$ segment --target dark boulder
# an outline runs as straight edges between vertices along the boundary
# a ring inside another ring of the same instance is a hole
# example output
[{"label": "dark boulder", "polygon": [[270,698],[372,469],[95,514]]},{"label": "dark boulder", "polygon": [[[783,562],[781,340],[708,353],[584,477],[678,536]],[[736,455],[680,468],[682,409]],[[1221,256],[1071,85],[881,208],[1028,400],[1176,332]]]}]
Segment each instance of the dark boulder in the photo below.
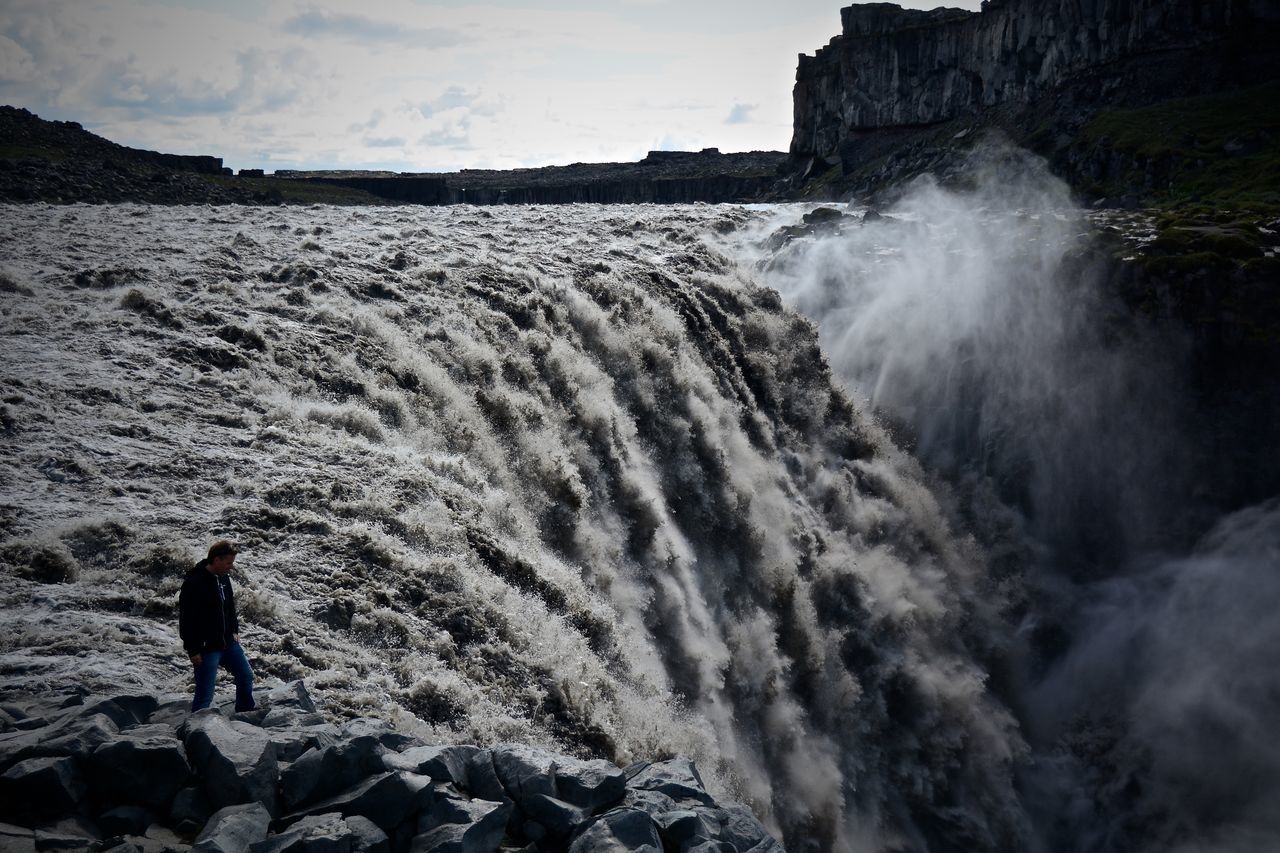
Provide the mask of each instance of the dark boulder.
[{"label": "dark boulder", "polygon": [[88,775],[95,793],[103,802],[139,805],[158,810],[167,810],[174,796],[188,782],[191,772],[182,743],[172,737],[147,737],[139,738],[122,736],[96,747],[88,761]]},{"label": "dark boulder", "polygon": [[609,811],[595,820],[574,840],[569,849],[570,853],[663,853],[663,847],[656,825],[646,812],[634,809],[620,808]]},{"label": "dark boulder", "polygon": [[405,819],[431,805],[433,796],[430,778],[402,771],[384,773],[365,779],[347,790],[284,818],[288,821],[300,816],[339,812],[344,816],[359,815],[367,818],[389,834]]},{"label": "dark boulder", "polygon": [[388,749],[399,752],[410,748],[424,745],[422,741],[416,737],[399,732],[390,727],[386,722],[374,719],[360,718],[345,723],[341,729],[341,738],[350,739],[366,735],[370,735],[378,739],[381,744]]},{"label": "dark boulder", "polygon": [[[262,724],[263,733],[274,748],[278,762],[293,762],[309,751],[322,749],[338,742],[340,738],[340,733],[337,727],[330,724],[304,725],[295,728],[277,719],[272,721],[272,715],[277,712],[268,713]],[[266,724],[273,721],[271,727]]]},{"label": "dark boulder", "polygon": [[182,727],[188,756],[202,779],[207,796],[215,808],[244,803],[261,802],[270,813],[275,811],[278,768],[275,748],[262,731],[243,723],[233,723],[212,710],[194,713]]},{"label": "dark boulder", "polygon": [[256,843],[266,838],[272,816],[260,802],[254,802],[242,805],[228,806],[215,813],[197,839],[191,853],[243,853]]},{"label": "dark boulder", "polygon": [[291,811],[303,805],[335,794],[351,787],[364,778],[391,768],[384,768],[383,757],[387,750],[374,735],[363,735],[305,753],[285,769],[280,775],[280,792],[284,808]]},{"label": "dark boulder", "polygon": [[97,816],[97,823],[103,834],[107,837],[143,834],[146,830],[155,820],[155,815],[147,809],[137,806],[125,805],[112,808]]},{"label": "dark boulder", "polygon": [[179,831],[188,834],[195,834],[206,824],[214,809],[201,787],[188,787],[177,792],[172,803],[169,816],[170,825]]},{"label": "dark boulder", "polygon": [[341,814],[335,812],[305,817],[281,832],[255,844],[249,849],[249,853],[372,853],[378,851],[385,853],[389,849],[387,835],[370,821],[359,816],[343,818]]},{"label": "dark boulder", "polygon": [[412,850],[416,853],[488,853],[496,849],[504,836],[513,806],[509,802],[442,800],[419,823],[420,834],[413,839]]},{"label": "dark boulder", "polygon": [[653,816],[660,836],[667,847],[682,850],[689,846],[712,840],[712,833],[700,816],[694,811],[681,809]]},{"label": "dark boulder", "polygon": [[353,836],[352,853],[389,853],[390,847],[388,836],[375,824],[367,818],[359,815],[352,815],[344,819]]},{"label": "dark boulder", "polygon": [[494,768],[492,751],[483,749],[471,755],[467,762],[467,783],[465,787],[472,796],[491,801],[504,801],[510,799]]},{"label": "dark boulder", "polygon": [[686,758],[677,758],[653,763],[644,762],[629,766],[626,770],[627,787],[638,790],[652,791],[666,795],[675,800],[691,800],[710,805],[714,802],[708,793],[692,761]]},{"label": "dark boulder", "polygon": [[829,207],[818,207],[804,214],[802,218],[804,223],[810,225],[819,225],[838,222],[843,218],[843,214],[839,210]]},{"label": "dark boulder", "polygon": [[559,837],[568,837],[591,818],[590,811],[556,798],[540,794],[535,794],[526,799],[523,808],[528,817],[544,827],[551,835]]},{"label": "dark boulder", "polygon": [[290,708],[303,712],[313,713],[317,711],[317,707],[310,695],[303,681],[296,680],[268,690],[258,695],[263,704],[274,710]]},{"label": "dark boulder", "polygon": [[[320,726],[325,723],[323,717],[317,712],[309,712],[289,707],[271,708],[266,711],[259,725],[264,728],[290,728]],[[334,737],[338,737],[338,730],[334,726]]]},{"label": "dark boulder", "polygon": [[112,696],[101,696],[88,699],[72,713],[68,717],[87,717],[96,714],[101,714],[109,718],[120,729],[146,723],[151,715],[157,710],[159,703],[155,695],[145,694],[121,694]]},{"label": "dark boulder", "polygon": [[450,782],[462,788],[470,788],[468,766],[483,752],[479,747],[468,745],[414,746],[400,753],[388,752],[382,757],[387,770],[404,770],[428,776],[435,780]]},{"label": "dark boulder", "polygon": [[539,748],[522,745],[505,744],[495,748],[492,752],[493,768],[507,794],[527,813],[527,806],[535,795],[556,796],[555,781],[556,755]]},{"label": "dark boulder", "polygon": [[698,806],[694,808],[703,821],[710,829],[714,838],[732,843],[740,851],[752,850],[761,843],[773,840],[766,829],[755,817],[749,808],[739,804],[729,803],[724,805]]},{"label": "dark boulder", "polygon": [[69,756],[85,760],[94,748],[114,738],[118,733],[118,726],[106,715],[94,714],[89,716],[64,718],[50,725],[30,730],[10,733],[0,739],[0,770],[29,758],[55,756]]},{"label": "dark boulder", "polygon": [[622,801],[621,806],[640,809],[653,816],[679,810],[681,807],[670,796],[654,791],[632,789],[628,788]]},{"label": "dark boulder", "polygon": [[4,812],[8,817],[25,823],[43,818],[70,813],[83,799],[87,788],[75,758],[47,756],[27,759],[16,764],[0,775],[0,793]]},{"label": "dark boulder", "polygon": [[611,762],[601,759],[586,761],[562,758],[556,766],[555,781],[557,798],[591,812],[604,806],[617,804],[625,795],[626,779],[625,772]]}]

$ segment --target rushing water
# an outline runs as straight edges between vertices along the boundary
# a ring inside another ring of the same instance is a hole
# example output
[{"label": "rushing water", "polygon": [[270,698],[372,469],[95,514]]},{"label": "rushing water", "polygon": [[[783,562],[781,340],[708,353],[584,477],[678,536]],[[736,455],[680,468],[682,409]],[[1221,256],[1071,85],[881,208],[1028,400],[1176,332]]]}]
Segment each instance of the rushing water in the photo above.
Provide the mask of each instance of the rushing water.
[{"label": "rushing water", "polygon": [[1017,629],[1009,658],[988,662],[1031,747],[1019,770],[1019,792],[1036,828],[1031,845],[1053,850],[1271,850],[1280,844],[1280,753],[1266,733],[1280,717],[1280,675],[1274,657],[1280,589],[1280,505],[1275,500],[1231,513],[1205,494],[1233,467],[1205,450],[1182,329],[1143,322],[1122,307],[1092,246],[1093,225],[1039,161],[1019,151],[975,153],[968,190],[944,190],[926,179],[908,190],[881,219],[757,255],[763,280],[816,322],[834,370],[890,424],[929,470],[942,474],[964,523],[985,545],[993,578],[1018,578],[1006,618]]},{"label": "rushing water", "polygon": [[[1071,259],[1088,229],[1056,186],[1030,171],[991,195],[922,188],[879,222],[765,251],[758,240],[803,207],[308,208],[9,207],[0,220],[0,330],[3,334],[0,556],[6,572],[0,675],[9,694],[56,684],[186,686],[172,613],[182,570],[213,537],[244,542],[239,572],[248,647],[261,678],[305,676],[334,713],[385,715],[436,740],[528,740],[623,761],[672,753],[692,755],[717,792],[747,800],[796,850],[1097,848],[1194,801],[1180,786],[1199,765],[1219,769],[1214,809],[1181,808],[1173,837],[1202,839],[1235,826],[1265,841],[1272,787],[1246,791],[1224,818],[1244,763],[1272,782],[1277,762],[1241,727],[1228,750],[1205,744],[1224,655],[1243,621],[1275,602],[1274,582],[1255,591],[1255,611],[1232,611],[1230,599],[1274,557],[1276,510],[1263,507],[1226,520],[1195,550],[1160,532],[1183,509],[1176,500],[1179,403],[1150,353],[1176,352],[1176,344],[1131,328],[1120,342],[1098,330],[1107,300]],[[1244,684],[1230,708],[1255,725],[1274,700],[1269,631],[1239,649]],[[1123,803],[1103,796],[1129,772],[1145,786]],[[1190,647],[1178,620],[1191,620],[1211,642]],[[1099,742],[1093,764],[1071,737]],[[1107,772],[1105,763],[1126,754],[1139,763]]]}]

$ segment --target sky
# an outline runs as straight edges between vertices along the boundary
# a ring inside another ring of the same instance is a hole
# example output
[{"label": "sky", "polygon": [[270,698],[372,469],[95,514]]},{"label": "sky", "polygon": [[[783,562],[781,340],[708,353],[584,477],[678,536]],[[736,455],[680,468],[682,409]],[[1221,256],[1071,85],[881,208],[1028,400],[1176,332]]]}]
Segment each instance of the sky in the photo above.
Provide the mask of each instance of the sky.
[{"label": "sky", "polygon": [[[0,5],[0,102],[26,108],[44,118],[75,121],[117,143],[167,152],[221,156],[232,168],[345,168],[438,171],[638,160],[651,150],[788,150],[791,131],[791,93],[798,53],[812,54],[840,32],[839,0],[485,0],[32,0],[1,0]],[[976,9],[980,0],[952,0],[944,5]],[[937,2],[906,0],[901,5],[931,9]]]}]

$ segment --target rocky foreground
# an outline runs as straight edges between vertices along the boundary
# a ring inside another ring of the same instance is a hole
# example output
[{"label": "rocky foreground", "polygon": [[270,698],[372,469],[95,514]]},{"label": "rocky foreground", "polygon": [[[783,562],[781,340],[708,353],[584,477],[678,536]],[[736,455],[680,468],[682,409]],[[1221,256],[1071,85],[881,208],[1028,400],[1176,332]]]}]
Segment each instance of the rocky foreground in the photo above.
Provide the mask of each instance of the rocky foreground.
[{"label": "rocky foreground", "polygon": [[134,693],[94,696],[80,694],[8,697],[0,705],[0,818],[0,849],[7,851],[176,851],[278,853],[285,851],[456,853],[488,851],[651,851],[655,853],[760,853],[783,850],[745,806],[716,802],[705,789],[693,762],[681,758],[618,767],[608,761],[575,759],[530,746],[427,745],[374,719],[327,723],[300,680],[260,692],[258,710],[233,714],[228,706],[188,714],[188,697]]}]

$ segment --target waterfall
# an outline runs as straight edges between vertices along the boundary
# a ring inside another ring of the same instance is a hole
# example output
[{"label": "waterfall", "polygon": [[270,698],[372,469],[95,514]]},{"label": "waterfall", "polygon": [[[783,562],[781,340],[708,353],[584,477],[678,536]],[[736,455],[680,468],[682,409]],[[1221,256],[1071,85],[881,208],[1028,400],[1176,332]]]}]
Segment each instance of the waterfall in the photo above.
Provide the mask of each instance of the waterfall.
[{"label": "waterfall", "polygon": [[380,715],[435,742],[528,742],[621,762],[680,754],[694,758],[715,795],[747,801],[793,851],[1263,849],[1274,846],[1280,761],[1268,733],[1276,718],[1277,506],[1216,507],[1196,490],[1215,476],[1215,459],[1196,443],[1184,340],[1170,328],[1136,318],[1116,300],[1093,222],[1033,157],[1000,150],[979,155],[962,188],[923,181],[861,224],[854,218],[781,245],[767,237],[807,206],[574,206],[477,208],[7,207],[0,221],[0,563],[6,576],[0,674],[5,696],[65,687],[187,690],[173,612],[183,572],[213,538],[241,544],[236,580],[248,651],[260,679],[304,677],[336,716]]},{"label": "waterfall", "polygon": [[1034,840],[1043,850],[1268,850],[1276,844],[1280,759],[1264,730],[1278,715],[1280,672],[1266,660],[1279,593],[1274,582],[1276,514],[1274,502],[1241,509],[1213,505],[1202,493],[1231,469],[1199,443],[1184,330],[1141,319],[1121,303],[1093,222],[1035,156],[999,147],[975,150],[963,185],[944,188],[929,177],[908,188],[878,217],[849,221],[777,248],[763,236],[799,218],[794,207],[769,211],[740,250],[760,268],[762,280],[815,322],[834,371],[939,480],[961,522],[985,547],[993,577],[1017,588],[1003,617],[1015,632],[1009,657],[989,667],[1030,744],[1017,785],[1036,827]]},{"label": "waterfall", "polygon": [[748,801],[795,851],[964,845],[984,850],[1016,847],[1027,831],[1013,776],[1024,747],[1012,714],[988,687],[987,662],[1008,657],[1004,613],[1018,592],[991,576],[985,553],[928,486],[922,470],[832,376],[814,327],[707,237],[748,233],[760,212],[708,207],[336,208],[9,207],[3,221],[5,519],[0,554],[12,579],[4,601],[15,631],[0,653],[7,690],[137,683],[184,690],[172,606],[184,567],[212,537],[236,539],[246,646],[261,678],[305,676],[338,714],[380,713],[439,740],[523,740],[624,761],[678,753],[695,758],[713,790]]}]

